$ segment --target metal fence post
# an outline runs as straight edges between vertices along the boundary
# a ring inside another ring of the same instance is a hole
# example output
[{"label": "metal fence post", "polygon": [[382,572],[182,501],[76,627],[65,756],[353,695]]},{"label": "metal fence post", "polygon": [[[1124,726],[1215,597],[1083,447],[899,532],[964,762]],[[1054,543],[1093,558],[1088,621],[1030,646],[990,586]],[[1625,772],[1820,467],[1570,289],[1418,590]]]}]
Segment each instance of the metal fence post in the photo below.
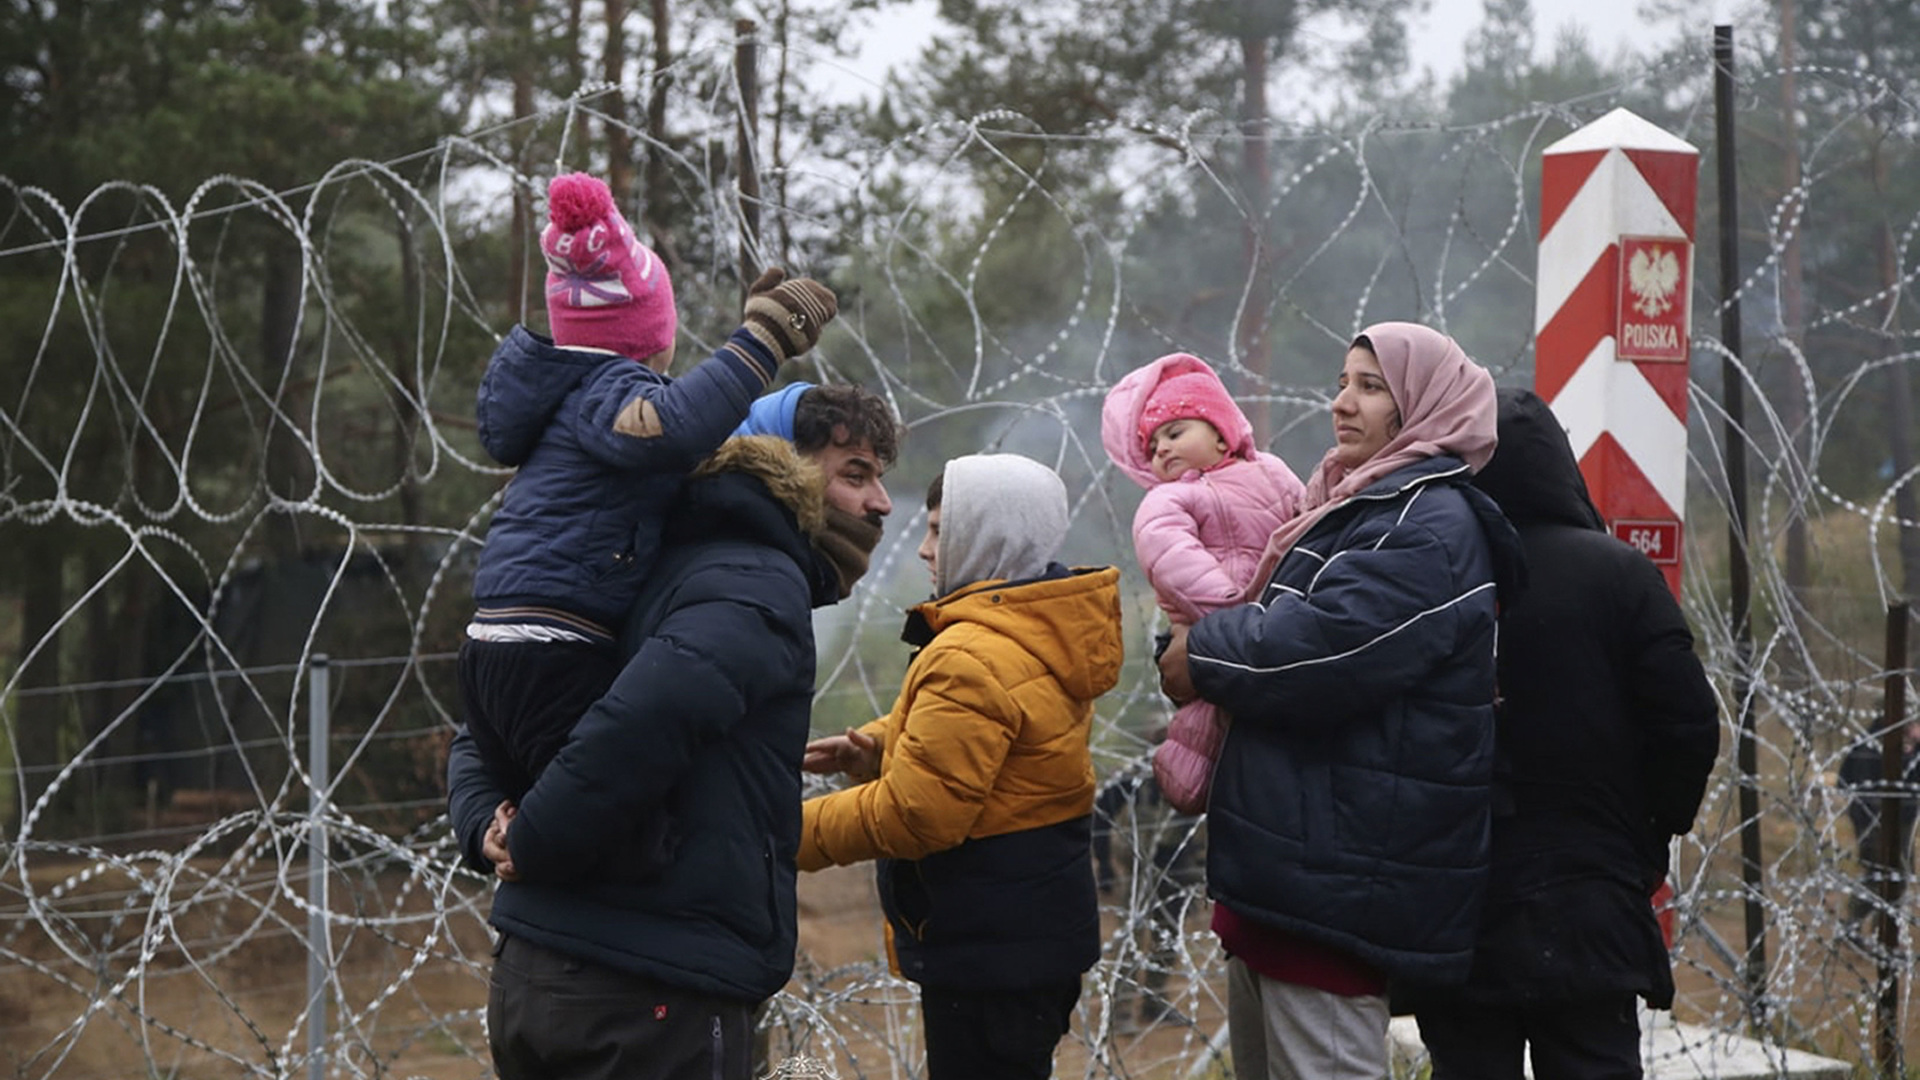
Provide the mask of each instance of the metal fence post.
[{"label": "metal fence post", "polygon": [[1905,788],[1905,743],[1909,604],[1903,600],[1888,605],[1886,616],[1886,644],[1880,777],[1883,793],[1875,800],[1881,849],[1871,857],[1879,859],[1881,869],[1872,887],[1878,901],[1879,949],[1876,966],[1878,984],[1874,1012],[1874,1058],[1878,1076],[1895,1080],[1904,1075],[1903,1054],[1900,1037],[1901,971],[1904,965],[1899,954],[1899,926],[1905,882],[1912,861],[1907,853],[1912,841],[1906,823],[1910,794]]},{"label": "metal fence post", "polygon": [[1754,1027],[1765,1026],[1771,1010],[1767,995],[1765,878],[1760,821],[1758,763],[1753,676],[1746,458],[1748,447],[1744,416],[1744,386],[1739,367],[1742,354],[1735,131],[1733,26],[1724,23],[1714,28],[1714,78],[1716,109],[1716,163],[1719,199],[1722,372],[1725,441],[1724,459],[1730,501],[1728,525],[1730,628],[1734,652],[1732,694],[1739,713],[1735,751],[1740,783],[1737,794],[1747,950],[1741,967]]},{"label": "metal fence post", "polygon": [[310,910],[308,918],[308,966],[307,1048],[309,1080],[324,1080],[327,1033],[326,991],[331,957],[326,873],[328,854],[325,815],[329,794],[329,656],[316,653],[309,662],[309,769],[310,795],[307,894]]}]

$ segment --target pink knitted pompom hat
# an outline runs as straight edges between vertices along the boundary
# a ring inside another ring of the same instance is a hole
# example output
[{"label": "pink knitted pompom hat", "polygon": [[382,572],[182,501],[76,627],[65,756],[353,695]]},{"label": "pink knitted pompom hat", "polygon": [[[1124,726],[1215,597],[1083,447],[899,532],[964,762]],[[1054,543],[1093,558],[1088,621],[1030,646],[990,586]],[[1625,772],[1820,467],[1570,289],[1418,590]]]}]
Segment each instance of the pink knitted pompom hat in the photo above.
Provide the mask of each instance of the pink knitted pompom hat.
[{"label": "pink knitted pompom hat", "polygon": [[582,172],[554,177],[548,189],[549,223],[541,235],[541,249],[548,263],[547,302],[552,337],[557,345],[606,349],[639,361],[672,346],[678,329],[672,287],[665,264],[639,240],[616,208],[606,183]]}]

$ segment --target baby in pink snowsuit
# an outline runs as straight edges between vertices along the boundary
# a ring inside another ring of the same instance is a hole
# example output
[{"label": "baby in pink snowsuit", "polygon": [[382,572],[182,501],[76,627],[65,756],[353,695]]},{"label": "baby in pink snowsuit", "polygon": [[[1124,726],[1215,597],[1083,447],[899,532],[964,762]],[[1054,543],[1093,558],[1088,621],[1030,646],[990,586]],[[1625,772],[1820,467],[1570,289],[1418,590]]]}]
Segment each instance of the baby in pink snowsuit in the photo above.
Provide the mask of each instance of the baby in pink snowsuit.
[{"label": "baby in pink snowsuit", "polygon": [[[1161,608],[1174,623],[1188,625],[1214,610],[1240,603],[1274,528],[1297,513],[1304,489],[1298,478],[1278,457],[1256,449],[1251,425],[1207,362],[1188,354],[1175,352],[1124,376],[1108,393],[1102,410],[1102,442],[1112,462],[1147,489],[1132,524],[1136,556]],[[1226,717],[1212,705],[1197,700],[1180,708],[1154,758],[1155,777],[1169,803],[1186,814],[1204,811],[1212,768],[1226,733]]]}]

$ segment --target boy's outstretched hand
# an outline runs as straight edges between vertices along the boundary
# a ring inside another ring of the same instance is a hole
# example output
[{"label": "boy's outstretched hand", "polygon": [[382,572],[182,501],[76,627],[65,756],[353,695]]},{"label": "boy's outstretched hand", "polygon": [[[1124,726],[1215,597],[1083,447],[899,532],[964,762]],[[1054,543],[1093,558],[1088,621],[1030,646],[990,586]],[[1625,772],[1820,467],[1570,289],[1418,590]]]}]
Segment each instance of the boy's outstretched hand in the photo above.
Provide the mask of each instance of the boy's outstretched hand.
[{"label": "boy's outstretched hand", "polygon": [[802,763],[803,771],[821,774],[845,773],[862,782],[877,778],[881,754],[880,746],[876,739],[850,727],[844,734],[825,737],[811,741],[806,745]]},{"label": "boy's outstretched hand", "polygon": [[824,285],[810,278],[787,279],[784,268],[770,266],[750,287],[743,321],[745,328],[782,362],[804,354],[816,345],[824,327],[837,316],[837,297]]}]

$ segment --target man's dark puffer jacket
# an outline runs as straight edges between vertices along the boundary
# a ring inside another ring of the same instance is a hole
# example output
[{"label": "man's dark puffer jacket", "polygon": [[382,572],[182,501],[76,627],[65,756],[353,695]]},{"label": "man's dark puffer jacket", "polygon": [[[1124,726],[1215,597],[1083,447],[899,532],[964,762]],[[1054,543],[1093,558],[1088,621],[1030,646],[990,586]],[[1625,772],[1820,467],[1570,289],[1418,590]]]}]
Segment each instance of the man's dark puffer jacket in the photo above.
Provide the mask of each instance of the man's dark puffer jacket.
[{"label": "man's dark puffer jacket", "polygon": [[[808,736],[815,671],[811,608],[838,599],[837,578],[809,543],[823,516],[822,479],[783,439],[766,436],[731,440],[689,482],[667,530],[662,556],[628,623],[629,663],[606,696],[587,712],[521,804],[508,836],[520,880],[497,889],[490,920],[498,929],[562,953],[722,997],[759,1002],[779,990],[791,975],[796,941],[795,860],[800,824],[800,759]],[[490,872],[479,845],[500,796],[463,731],[453,744],[449,773],[451,819],[469,864]],[[658,833],[664,825],[666,862],[637,853],[634,838]]]}]

